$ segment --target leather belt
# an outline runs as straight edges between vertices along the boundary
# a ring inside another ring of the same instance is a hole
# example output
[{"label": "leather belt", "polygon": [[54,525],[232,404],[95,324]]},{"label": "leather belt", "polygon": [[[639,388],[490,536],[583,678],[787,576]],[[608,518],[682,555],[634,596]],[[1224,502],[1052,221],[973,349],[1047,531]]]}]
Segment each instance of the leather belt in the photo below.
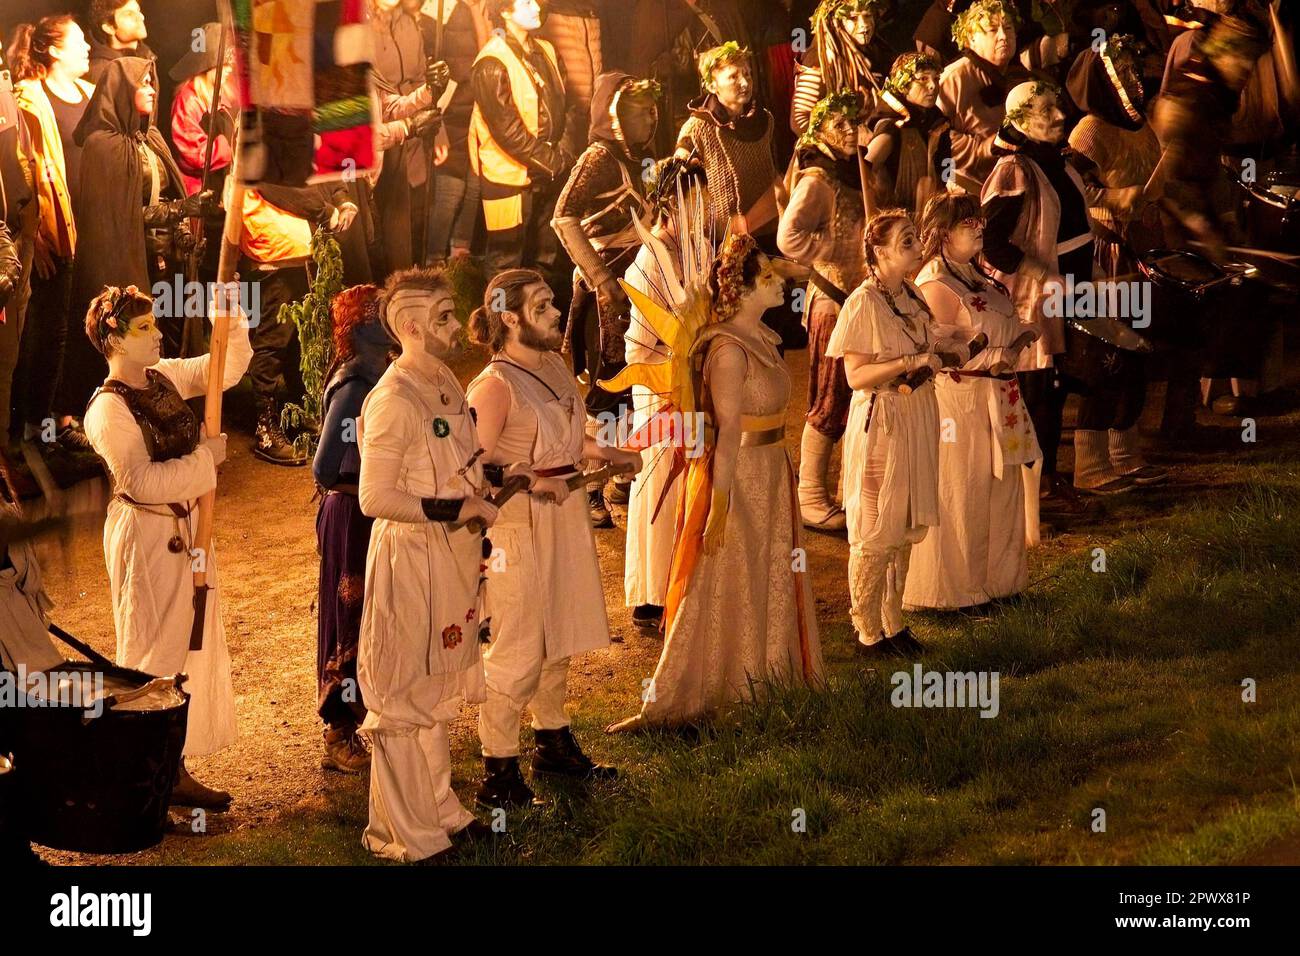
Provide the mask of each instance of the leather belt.
[{"label": "leather belt", "polygon": [[944,370],[944,374],[950,376],[956,383],[965,378],[980,378],[1004,381],[1010,381],[1016,378],[1015,373],[993,373],[986,370]]},{"label": "leather belt", "polygon": [[560,466],[545,468],[533,469],[534,473],[540,477],[554,477],[565,476],[578,473],[580,470],[577,464],[570,464]]},{"label": "leather belt", "polygon": [[[131,508],[166,517],[186,518],[192,513],[190,506],[174,502],[146,504],[136,501],[126,494],[118,492],[113,496]],[[168,508],[170,513],[152,510],[156,508]]]}]

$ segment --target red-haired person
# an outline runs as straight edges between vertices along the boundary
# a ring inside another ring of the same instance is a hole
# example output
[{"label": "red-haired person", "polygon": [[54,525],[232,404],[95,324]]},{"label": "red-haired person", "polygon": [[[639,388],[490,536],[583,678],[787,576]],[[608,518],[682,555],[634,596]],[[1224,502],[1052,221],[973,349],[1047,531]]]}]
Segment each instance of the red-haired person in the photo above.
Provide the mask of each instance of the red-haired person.
[{"label": "red-haired person", "polygon": [[313,473],[321,493],[316,525],[320,558],[317,674],[318,680],[318,711],[325,724],[322,768],[356,774],[369,766],[369,753],[356,734],[365,713],[356,674],[364,590],[366,557],[373,521],[361,511],[358,495],[361,461],[356,429],[363,402],[388,365],[393,344],[380,322],[379,288],[361,284],[340,292],[332,302],[334,359],[323,393],[320,439],[313,461]]}]

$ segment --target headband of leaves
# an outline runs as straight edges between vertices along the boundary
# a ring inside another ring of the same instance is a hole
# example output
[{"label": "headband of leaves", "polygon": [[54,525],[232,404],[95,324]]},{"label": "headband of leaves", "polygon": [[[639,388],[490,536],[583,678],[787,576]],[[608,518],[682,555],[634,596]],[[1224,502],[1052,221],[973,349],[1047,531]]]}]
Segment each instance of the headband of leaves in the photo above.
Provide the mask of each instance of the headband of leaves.
[{"label": "headband of leaves", "polygon": [[956,17],[952,26],[952,36],[959,49],[968,48],[970,39],[977,33],[981,31],[997,17],[1014,26],[1019,26],[1019,20],[1015,7],[1004,0],[978,0]]},{"label": "headband of leaves", "polygon": [[852,121],[858,120],[862,111],[862,95],[855,90],[840,90],[825,97],[818,102],[811,113],[806,131],[800,138],[797,145],[801,148],[815,144],[818,140],[823,125],[833,116],[843,116]]},{"label": "headband of leaves", "polygon": [[732,233],[725,239],[719,255],[715,273],[716,291],[714,309],[717,321],[726,321],[736,314],[744,295],[743,267],[748,258],[758,247],[754,237],[746,233]]},{"label": "headband of leaves", "polygon": [[619,88],[618,95],[622,98],[640,98],[656,100],[660,99],[662,95],[662,86],[657,80],[651,79],[628,80]]},{"label": "headband of leaves", "polygon": [[1059,99],[1062,89],[1057,85],[1049,81],[1040,80],[1035,82],[1029,96],[1012,110],[1007,111],[1004,125],[1013,125],[1020,127],[1033,111],[1033,103],[1040,95],[1049,94]]},{"label": "headband of leaves", "polygon": [[917,52],[901,54],[894,62],[885,84],[886,90],[903,95],[921,72],[941,72],[941,66],[938,60],[930,55]]},{"label": "headband of leaves", "polygon": [[826,24],[838,20],[851,18],[861,13],[873,13],[879,23],[888,11],[887,0],[823,0],[816,9],[811,19],[813,30],[824,29]]},{"label": "headband of leaves", "polygon": [[706,86],[710,84],[713,72],[722,67],[729,64],[742,61],[747,62],[751,60],[751,51],[733,40],[712,48],[701,54],[699,61],[699,74],[702,84]]}]

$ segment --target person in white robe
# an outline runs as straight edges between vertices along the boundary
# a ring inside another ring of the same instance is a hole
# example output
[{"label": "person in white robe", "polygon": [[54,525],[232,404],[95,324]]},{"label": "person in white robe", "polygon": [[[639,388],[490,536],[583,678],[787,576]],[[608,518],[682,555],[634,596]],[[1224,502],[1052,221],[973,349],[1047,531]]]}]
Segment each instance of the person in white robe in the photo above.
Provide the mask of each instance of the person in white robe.
[{"label": "person in white robe", "polygon": [[[160,350],[162,338],[149,296],[128,285],[125,289],[109,287],[93,300],[87,313],[86,334],[108,360],[109,376],[90,401],[84,420],[87,437],[110,475],[115,494],[107,510],[103,541],[112,599],[117,664],[157,676],[184,673],[190,698],[184,758],[213,754],[233,743],[238,734],[230,658],[222,619],[220,580],[215,544],[202,556],[193,550],[199,498],[216,486],[217,468],[226,456],[226,435],[207,436],[185,401],[207,393],[211,356],[162,360]],[[252,354],[246,317],[232,301],[216,294],[209,313],[215,321],[230,324],[222,387],[229,390],[242,378]],[[221,810],[230,805],[230,794],[201,785],[189,774],[183,757],[172,799],[173,804]],[[208,587],[200,648],[192,648],[196,562],[203,562]]]},{"label": "person in white robe", "polygon": [[1007,289],[984,272],[975,258],[981,249],[983,223],[977,198],[965,194],[941,193],[929,199],[920,224],[928,260],[915,280],[934,318],[932,330],[939,340],[968,341],[981,332],[987,336],[987,346],[958,369],[940,371],[935,385],[940,423],[939,460],[939,502],[942,522],[914,547],[904,595],[904,607],[946,609],[971,607],[1024,591],[1027,583],[1026,498],[1020,470],[1041,457],[1032,422],[1024,406],[1014,371],[1021,351],[1038,337],[1035,327],[1021,325]]},{"label": "person in white robe", "polygon": [[495,521],[497,509],[487,501],[477,433],[463,389],[444,360],[456,351],[460,326],[447,280],[434,270],[410,269],[390,275],[382,296],[384,326],[401,351],[365,400],[357,427],[362,460],[358,493],[362,512],[375,520],[368,550],[357,676],[368,713],[359,729],[372,743],[368,824],[362,842],[375,856],[414,863],[452,849],[451,835],[465,831],[474,836],[485,828],[460,802],[452,788],[448,725],[465,704],[483,701],[485,689],[480,643],[483,624],[483,528]]},{"label": "person in white robe", "polygon": [[493,638],[484,651],[487,693],[478,718],[486,774],[475,800],[484,807],[528,807],[542,804],[522,777],[519,764],[521,715],[528,708],[536,742],[532,772],[585,779],[616,777],[616,768],[592,762],[574,738],[564,704],[571,657],[608,646],[609,628],[593,530],[582,495],[570,495],[566,480],[581,473],[583,460],[607,462],[633,470],[640,467],[640,455],[587,436],[585,408],[572,373],[558,351],[562,344],[561,314],[542,275],[532,269],[512,269],[493,277],[470,321],[472,339],[491,353],[488,364],[468,388],[469,403],[475,414],[486,474],[493,485],[504,482],[503,469],[511,464],[537,475],[531,491],[504,502],[492,533],[494,553],[487,572]]},{"label": "person in white robe", "polygon": [[908,279],[921,264],[921,244],[908,214],[901,209],[883,211],[869,221],[865,234],[869,276],[846,300],[827,345],[827,356],[844,359],[845,373],[853,392],[843,451],[844,495],[850,551],[849,578],[851,613],[860,651],[869,658],[916,655],[922,649],[902,618],[902,599],[912,547],[940,522],[937,487],[939,422],[932,378],[913,387],[904,383],[909,374],[931,375],[943,365],[931,336],[929,312],[922,297]]}]

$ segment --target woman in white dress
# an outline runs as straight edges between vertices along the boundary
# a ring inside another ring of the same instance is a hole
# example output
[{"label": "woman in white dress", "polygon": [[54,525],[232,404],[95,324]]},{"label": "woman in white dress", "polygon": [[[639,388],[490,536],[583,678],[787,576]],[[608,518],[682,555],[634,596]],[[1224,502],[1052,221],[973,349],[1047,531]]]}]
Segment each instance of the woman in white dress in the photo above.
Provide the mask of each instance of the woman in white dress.
[{"label": "woman in white dress", "polygon": [[[211,754],[231,744],[237,736],[234,692],[221,610],[218,570],[214,546],[205,556],[191,555],[198,499],[216,486],[216,469],[226,456],[226,435],[207,436],[185,401],[207,393],[210,356],[181,359],[160,359],[161,332],[154,319],[151,298],[130,285],[124,289],[109,286],[92,301],[85,321],[89,340],[108,360],[109,376],[90,401],[84,420],[87,437],[109,472],[114,489],[104,528],[104,549],[111,590],[119,665],[155,675],[188,674],[185,690],[191,695],[184,757]],[[215,301],[210,312],[214,321],[229,322],[230,333],[222,386],[226,390],[238,383],[252,355],[246,321],[236,305],[219,311]],[[202,786],[189,775],[183,758],[171,802],[183,806],[226,809],[231,795]],[[195,561],[204,560],[209,588],[200,649],[191,649]]]},{"label": "woman in white dress", "polygon": [[922,649],[902,620],[902,598],[912,548],[939,520],[937,485],[939,422],[932,377],[912,387],[905,380],[912,375],[932,376],[942,365],[930,330],[931,315],[922,296],[908,278],[921,264],[921,243],[906,210],[886,210],[871,218],[864,235],[869,276],[846,300],[827,345],[827,356],[843,358],[848,385],[854,390],[843,451],[844,499],[848,522],[851,613],[860,651],[869,658],[915,655]]},{"label": "woman in white dress", "polygon": [[940,422],[939,463],[939,500],[942,522],[915,546],[903,602],[907,608],[964,608],[1023,591],[1027,582],[1025,497],[1020,467],[1042,458],[1031,420],[1024,408],[1014,370],[1020,351],[1037,338],[1036,328],[1020,324],[1006,288],[983,272],[976,260],[982,245],[983,222],[977,198],[965,194],[941,193],[928,200],[921,223],[927,261],[915,280],[933,316],[932,333],[938,338],[966,342],[982,331],[987,337],[987,347],[959,368],[938,373],[935,386]]}]

